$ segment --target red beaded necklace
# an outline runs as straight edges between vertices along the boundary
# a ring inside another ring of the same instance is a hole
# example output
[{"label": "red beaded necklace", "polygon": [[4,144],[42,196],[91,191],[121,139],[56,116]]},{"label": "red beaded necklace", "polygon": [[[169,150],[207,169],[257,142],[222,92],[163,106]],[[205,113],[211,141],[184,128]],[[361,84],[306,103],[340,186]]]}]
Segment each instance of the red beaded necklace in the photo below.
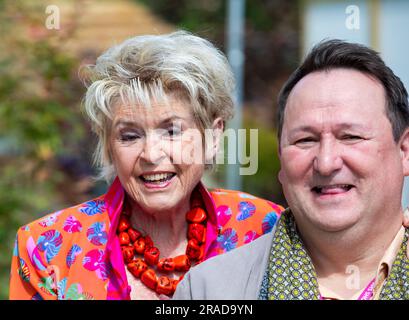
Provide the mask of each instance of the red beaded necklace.
[{"label": "red beaded necklace", "polygon": [[128,270],[134,277],[139,278],[145,286],[159,294],[171,296],[174,292],[179,281],[183,278],[184,274],[178,279],[172,279],[167,276],[157,276],[155,269],[163,273],[167,273],[175,271],[187,272],[193,263],[198,264],[203,259],[206,234],[206,229],[207,215],[203,207],[201,200],[197,198],[192,200],[191,205],[192,209],[187,212],[186,217],[188,224],[188,229],[187,236],[188,242],[185,254],[174,257],[166,258],[160,258],[160,251],[154,244],[149,235],[143,236],[141,232],[131,227],[128,213],[125,210],[121,215],[118,226],[117,232],[122,251],[123,258]]}]

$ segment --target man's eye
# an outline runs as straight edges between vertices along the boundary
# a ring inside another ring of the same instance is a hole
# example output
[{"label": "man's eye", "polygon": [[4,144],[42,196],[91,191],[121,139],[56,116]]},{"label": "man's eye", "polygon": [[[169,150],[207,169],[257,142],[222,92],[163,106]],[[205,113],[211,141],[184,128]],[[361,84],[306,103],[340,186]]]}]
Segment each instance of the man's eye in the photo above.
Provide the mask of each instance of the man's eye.
[{"label": "man's eye", "polygon": [[295,144],[298,145],[304,145],[313,143],[317,140],[315,138],[311,137],[307,137],[303,138],[296,140]]},{"label": "man's eye", "polygon": [[364,139],[360,136],[356,135],[354,135],[347,134],[342,136],[342,140],[349,141],[356,141]]}]

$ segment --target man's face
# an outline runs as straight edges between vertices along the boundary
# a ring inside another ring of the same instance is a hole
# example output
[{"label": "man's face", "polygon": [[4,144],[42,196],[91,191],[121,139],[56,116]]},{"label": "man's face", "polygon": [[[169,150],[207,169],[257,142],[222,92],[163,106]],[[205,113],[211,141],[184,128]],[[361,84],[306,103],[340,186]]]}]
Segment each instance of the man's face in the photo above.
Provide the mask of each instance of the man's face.
[{"label": "man's face", "polygon": [[290,94],[285,111],[280,150],[281,169],[279,176],[287,201],[297,220],[316,229],[327,232],[343,231],[356,225],[371,227],[374,223],[396,218],[399,214],[404,173],[404,157],[400,143],[394,141],[391,124],[386,115],[386,104],[385,91],[381,83],[365,74],[352,69],[332,69],[334,70],[311,73],[299,81]]}]

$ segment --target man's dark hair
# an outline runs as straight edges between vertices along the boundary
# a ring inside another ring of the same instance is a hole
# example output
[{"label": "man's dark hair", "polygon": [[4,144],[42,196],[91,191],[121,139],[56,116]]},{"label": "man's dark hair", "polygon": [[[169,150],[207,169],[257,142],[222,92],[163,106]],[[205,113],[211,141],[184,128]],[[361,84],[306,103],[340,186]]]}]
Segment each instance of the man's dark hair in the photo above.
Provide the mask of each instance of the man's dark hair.
[{"label": "man's dark hair", "polygon": [[303,62],[292,74],[284,85],[279,94],[278,99],[278,138],[281,138],[284,117],[284,113],[288,97],[295,85],[304,77],[312,72],[329,70],[337,68],[346,68],[360,71],[378,80],[383,86],[385,90],[387,103],[386,110],[386,114],[391,123],[395,142],[398,142],[404,131],[409,125],[409,117],[408,94],[402,82],[384,62],[379,55],[379,53],[361,44],[351,43],[335,39],[321,42],[312,49]]}]

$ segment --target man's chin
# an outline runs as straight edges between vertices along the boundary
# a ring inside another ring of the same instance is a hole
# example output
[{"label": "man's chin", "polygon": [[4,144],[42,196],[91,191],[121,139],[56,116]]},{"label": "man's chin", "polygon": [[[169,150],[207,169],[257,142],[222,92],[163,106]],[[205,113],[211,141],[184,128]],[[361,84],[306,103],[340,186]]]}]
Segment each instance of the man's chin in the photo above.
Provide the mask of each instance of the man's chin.
[{"label": "man's chin", "polygon": [[351,228],[359,222],[361,216],[358,211],[352,208],[342,207],[343,208],[338,207],[330,208],[314,207],[304,211],[304,218],[300,218],[308,220],[310,225],[315,229],[320,230],[326,232],[340,232]]},{"label": "man's chin", "polygon": [[348,216],[336,216],[325,214],[310,220],[311,223],[318,229],[325,232],[340,232],[348,230],[355,226],[359,221],[358,217],[350,215]]}]

